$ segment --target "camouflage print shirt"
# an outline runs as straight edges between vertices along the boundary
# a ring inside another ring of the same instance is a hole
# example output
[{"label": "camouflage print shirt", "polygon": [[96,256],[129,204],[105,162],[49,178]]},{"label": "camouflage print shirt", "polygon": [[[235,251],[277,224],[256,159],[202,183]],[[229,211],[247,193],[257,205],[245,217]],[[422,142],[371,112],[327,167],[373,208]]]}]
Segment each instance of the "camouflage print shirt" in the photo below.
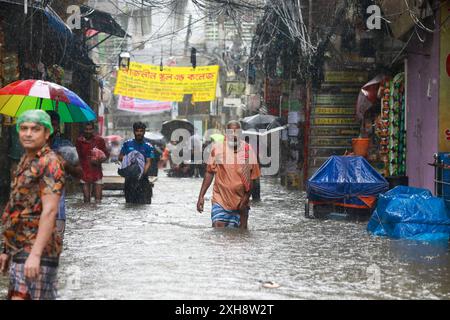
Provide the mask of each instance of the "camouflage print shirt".
[{"label": "camouflage print shirt", "polygon": [[[10,255],[14,255],[21,252],[30,253],[33,245],[36,241],[40,219],[43,207],[42,202],[42,195],[56,194],[61,195],[65,182],[64,175],[65,177],[64,169],[59,157],[46,145],[37,153],[34,159],[28,160],[25,154],[22,158],[14,175],[11,187],[11,192],[9,201],[2,216],[4,251]],[[43,257],[58,258],[62,249],[62,241],[55,227],[50,239],[42,254]]]}]

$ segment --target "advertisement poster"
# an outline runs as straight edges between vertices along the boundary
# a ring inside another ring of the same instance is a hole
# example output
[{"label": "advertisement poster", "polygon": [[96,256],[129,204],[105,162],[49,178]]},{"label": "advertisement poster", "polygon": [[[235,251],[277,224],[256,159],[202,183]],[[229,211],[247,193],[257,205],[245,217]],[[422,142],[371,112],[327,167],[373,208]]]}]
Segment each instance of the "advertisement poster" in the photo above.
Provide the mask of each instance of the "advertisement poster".
[{"label": "advertisement poster", "polygon": [[441,12],[441,23],[443,24],[441,30],[441,45],[440,64],[441,62],[440,71],[440,87],[439,126],[439,152],[450,152],[450,3],[446,2],[443,6]]},{"label": "advertisement poster", "polygon": [[156,114],[166,112],[170,112],[172,109],[172,102],[165,102],[153,101],[137,99],[129,97],[119,96],[118,109],[124,111],[140,113],[151,114]]},{"label": "advertisement poster", "polygon": [[128,70],[119,70],[114,94],[118,95],[146,100],[150,100],[170,102],[182,102],[184,94],[192,94],[194,102],[207,102],[216,99],[216,90],[219,66],[210,66],[198,67],[194,69],[191,67],[164,67],[162,72],[160,66],[156,66],[132,62]]}]

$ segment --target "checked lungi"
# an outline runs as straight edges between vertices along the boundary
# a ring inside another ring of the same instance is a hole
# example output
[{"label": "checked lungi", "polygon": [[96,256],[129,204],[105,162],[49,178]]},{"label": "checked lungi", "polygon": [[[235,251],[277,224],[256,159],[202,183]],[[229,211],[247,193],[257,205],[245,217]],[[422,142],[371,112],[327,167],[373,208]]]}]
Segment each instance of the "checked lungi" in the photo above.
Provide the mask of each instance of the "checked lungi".
[{"label": "checked lungi", "polygon": [[10,277],[9,281],[8,298],[9,300],[13,297],[19,297],[25,300],[55,300],[57,296],[57,273],[58,267],[54,265],[51,266],[41,261],[40,274],[37,279],[31,280],[25,277],[24,271],[25,263],[23,262],[18,263],[18,262],[11,261],[9,273]]},{"label": "checked lungi", "polygon": [[216,203],[215,202],[212,206],[211,217],[213,225],[216,221],[224,222],[226,227],[233,228],[239,228],[240,224],[240,217],[239,210],[227,210],[225,209],[220,205]]}]

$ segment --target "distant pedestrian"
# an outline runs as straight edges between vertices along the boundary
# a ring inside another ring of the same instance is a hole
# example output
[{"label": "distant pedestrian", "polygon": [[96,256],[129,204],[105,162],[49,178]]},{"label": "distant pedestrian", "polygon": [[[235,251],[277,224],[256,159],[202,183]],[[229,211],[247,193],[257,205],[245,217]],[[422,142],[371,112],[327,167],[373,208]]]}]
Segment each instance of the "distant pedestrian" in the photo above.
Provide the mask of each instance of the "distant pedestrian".
[{"label": "distant pedestrian", "polygon": [[188,149],[190,153],[191,157],[191,160],[190,165],[192,166],[192,170],[194,177],[198,178],[200,175],[202,159],[202,149],[203,145],[202,138],[198,133],[198,129],[196,127],[194,130],[194,134],[189,138]]},{"label": "distant pedestrian", "polygon": [[[50,148],[60,156],[66,175],[66,184],[71,176],[81,180],[83,174],[76,149],[71,142],[71,141],[62,136],[60,129],[61,124],[60,121],[60,117],[58,113],[54,111],[47,111],[51,119],[52,126],[54,131],[52,135],[50,135],[49,142]],[[61,196],[56,223],[57,229],[63,239],[66,223],[66,210],[65,201],[66,191],[64,187]]]},{"label": "distant pedestrian", "polygon": [[148,174],[152,182],[156,181],[157,178],[159,173],[160,162],[162,158],[164,151],[164,145],[157,143],[152,144],[150,141],[146,141],[149,143],[153,146],[154,150],[154,157],[152,160],[152,164]]},{"label": "distant pedestrian", "polygon": [[247,229],[248,213],[250,209],[249,202],[253,183],[260,175],[260,170],[254,153],[249,144],[241,139],[241,127],[239,122],[235,121],[230,121],[227,126],[227,134],[224,142],[215,143],[212,148],[210,157],[207,163],[207,168],[197,203],[197,210],[202,213],[204,209],[204,197],[214,178],[215,178],[212,201],[212,211],[211,215],[213,227],[239,227],[243,229]]},{"label": "distant pedestrian", "polygon": [[143,172],[140,178],[125,178],[124,189],[125,197],[127,203],[144,204],[151,204],[152,190],[152,186],[148,178],[152,164],[155,157],[154,147],[150,143],[145,141],[144,137],[146,130],[146,125],[140,121],[133,124],[133,129],[135,138],[127,140],[123,145],[119,157],[119,161],[123,161],[124,157],[134,151],[138,151],[144,156],[145,162]]},{"label": "distant pedestrian", "polygon": [[90,122],[84,125],[83,134],[76,140],[76,149],[77,149],[83,171],[83,174],[81,182],[83,186],[84,202],[88,204],[91,200],[92,193],[94,190],[95,199],[97,203],[100,203],[102,199],[103,183],[102,163],[108,160],[109,155],[109,151],[107,150],[105,141],[102,137],[95,133],[95,128],[94,123]]},{"label": "distant pedestrian", "polygon": [[57,293],[57,274],[59,259],[62,249],[61,238],[55,226],[59,202],[65,182],[65,173],[60,158],[49,147],[48,140],[53,131],[49,115],[41,110],[32,110],[24,112],[18,119],[16,126],[19,133],[19,139],[25,151],[24,155],[21,159],[11,185],[11,195],[2,217],[3,230],[2,237],[3,244],[0,257],[0,272],[6,272],[9,264],[9,282],[8,299],[17,300],[23,300],[27,299],[40,300],[56,299]]}]

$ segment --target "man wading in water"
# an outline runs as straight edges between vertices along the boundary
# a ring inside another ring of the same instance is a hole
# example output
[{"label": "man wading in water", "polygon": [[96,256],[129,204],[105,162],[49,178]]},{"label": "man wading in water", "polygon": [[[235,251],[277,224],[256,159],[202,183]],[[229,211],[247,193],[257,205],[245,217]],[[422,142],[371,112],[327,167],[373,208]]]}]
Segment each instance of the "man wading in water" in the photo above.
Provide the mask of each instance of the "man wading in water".
[{"label": "man wading in water", "polygon": [[135,122],[133,127],[135,138],[128,140],[123,144],[119,157],[119,161],[123,161],[124,157],[134,151],[136,151],[142,154],[145,160],[143,171],[140,179],[125,178],[124,191],[127,204],[128,203],[143,204],[151,204],[152,190],[152,186],[149,181],[148,178],[149,171],[152,165],[152,161],[155,157],[154,148],[151,144],[145,141],[144,137],[146,130],[145,124],[141,122]]},{"label": "man wading in water", "polygon": [[241,139],[241,127],[239,121],[230,121],[227,125],[227,131],[225,141],[221,143],[215,143],[212,148],[210,157],[207,163],[207,171],[205,175],[199,196],[197,206],[198,212],[203,212],[204,206],[204,197],[215,176],[212,203],[212,226],[217,228],[230,227],[246,229],[247,227],[248,213],[250,209],[249,202],[253,181],[261,176],[255,153],[251,149],[250,145]]},{"label": "man wading in water", "polygon": [[21,300],[27,299],[40,300],[56,299],[57,269],[62,248],[60,235],[57,231],[55,224],[58,212],[58,207],[65,181],[65,172],[60,158],[50,148],[47,142],[53,131],[50,116],[42,110],[30,110],[19,116],[16,127],[19,133],[19,139],[25,151],[16,170],[11,187],[11,195],[2,217],[3,230],[2,239],[3,245],[0,257],[0,272],[6,272],[10,263],[8,299]]}]

